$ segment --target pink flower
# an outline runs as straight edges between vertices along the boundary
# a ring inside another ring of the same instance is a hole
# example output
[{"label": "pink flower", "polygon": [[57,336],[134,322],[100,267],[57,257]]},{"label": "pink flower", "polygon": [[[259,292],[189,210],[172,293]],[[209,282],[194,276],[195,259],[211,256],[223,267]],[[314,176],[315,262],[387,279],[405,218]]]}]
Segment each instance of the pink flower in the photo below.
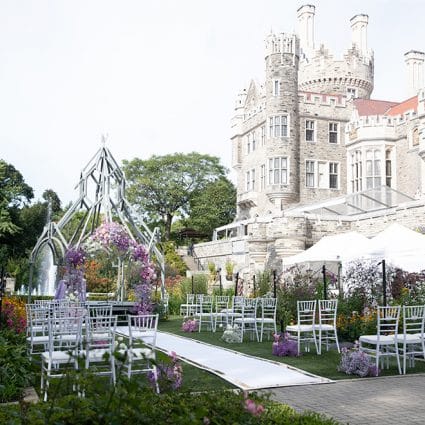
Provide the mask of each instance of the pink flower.
[{"label": "pink flower", "polygon": [[259,404],[257,405],[255,401],[251,399],[247,398],[247,394],[245,393],[244,392],[245,399],[244,406],[246,411],[253,415],[253,416],[257,416],[261,415],[264,411],[265,410],[263,405]]}]

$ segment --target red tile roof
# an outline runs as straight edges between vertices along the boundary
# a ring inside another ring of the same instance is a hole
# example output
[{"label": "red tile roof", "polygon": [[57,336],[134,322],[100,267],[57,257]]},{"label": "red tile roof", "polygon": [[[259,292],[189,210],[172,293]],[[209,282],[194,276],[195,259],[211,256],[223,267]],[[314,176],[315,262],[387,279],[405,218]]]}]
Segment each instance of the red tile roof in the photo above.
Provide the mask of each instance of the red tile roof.
[{"label": "red tile roof", "polygon": [[402,102],[390,108],[386,113],[386,115],[394,116],[398,115],[402,115],[407,112],[412,110],[416,112],[417,112],[418,104],[418,98],[419,97],[415,96]]},{"label": "red tile roof", "polygon": [[362,99],[358,98],[353,100],[353,102],[358,112],[359,116],[383,115],[391,108],[399,104],[397,102],[385,101],[378,100]]},{"label": "red tile roof", "polygon": [[418,104],[418,100],[417,95],[400,103],[398,102],[376,100],[366,99],[354,99],[353,101],[356,108],[358,112],[359,116],[363,116],[386,115],[393,116],[402,115],[409,111],[417,111]]}]

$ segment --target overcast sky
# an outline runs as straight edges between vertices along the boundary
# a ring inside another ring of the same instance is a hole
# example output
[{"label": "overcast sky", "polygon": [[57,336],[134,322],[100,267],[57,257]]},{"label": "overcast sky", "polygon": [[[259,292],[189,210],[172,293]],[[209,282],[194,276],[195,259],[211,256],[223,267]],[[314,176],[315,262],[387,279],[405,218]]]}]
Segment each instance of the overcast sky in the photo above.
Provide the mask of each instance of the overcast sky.
[{"label": "overcast sky", "polygon": [[[146,159],[154,154],[195,151],[219,156],[228,168],[231,162],[230,121],[237,92],[246,86],[252,77],[262,82],[264,75],[264,37],[272,30],[278,32],[292,32],[297,30],[296,9],[307,2],[286,0],[50,0],[0,0],[0,157],[15,166],[34,189],[37,199],[47,187],[55,190],[65,204],[77,197],[74,189],[80,171],[101,145],[101,134],[108,134],[107,145],[118,161],[138,157]],[[410,49],[425,51],[425,2],[421,0],[320,0],[312,3],[316,5],[315,32],[316,45],[323,41],[339,58],[350,43],[350,18],[359,13],[369,14],[368,42],[375,53],[375,89],[371,98],[402,101],[405,97],[405,67],[403,54]]]}]

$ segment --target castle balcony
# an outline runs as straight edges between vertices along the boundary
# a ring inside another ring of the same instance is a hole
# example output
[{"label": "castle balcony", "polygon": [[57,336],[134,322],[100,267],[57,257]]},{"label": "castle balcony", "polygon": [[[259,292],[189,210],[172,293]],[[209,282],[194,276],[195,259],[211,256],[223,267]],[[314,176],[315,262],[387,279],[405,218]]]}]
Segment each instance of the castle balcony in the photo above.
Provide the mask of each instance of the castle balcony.
[{"label": "castle balcony", "polygon": [[237,196],[237,204],[239,207],[246,208],[250,208],[254,207],[258,205],[258,196],[257,192],[249,191],[247,192],[239,193]]}]

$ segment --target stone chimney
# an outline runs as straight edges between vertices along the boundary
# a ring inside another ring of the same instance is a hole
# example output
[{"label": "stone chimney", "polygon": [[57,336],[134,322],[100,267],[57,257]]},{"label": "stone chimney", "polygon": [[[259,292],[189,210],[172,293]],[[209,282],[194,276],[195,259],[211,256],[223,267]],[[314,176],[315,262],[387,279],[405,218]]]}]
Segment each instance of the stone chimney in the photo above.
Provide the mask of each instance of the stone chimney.
[{"label": "stone chimney", "polygon": [[297,14],[299,30],[300,46],[305,55],[314,50],[314,27],[315,5],[303,5],[297,10]]},{"label": "stone chimney", "polygon": [[419,90],[424,87],[424,69],[425,53],[420,51],[411,50],[405,54],[405,62],[407,66],[407,95],[409,98],[417,95]]},{"label": "stone chimney", "polygon": [[363,56],[368,56],[367,37],[368,15],[362,14],[358,14],[351,18],[350,20],[352,32],[352,44],[361,52]]}]

